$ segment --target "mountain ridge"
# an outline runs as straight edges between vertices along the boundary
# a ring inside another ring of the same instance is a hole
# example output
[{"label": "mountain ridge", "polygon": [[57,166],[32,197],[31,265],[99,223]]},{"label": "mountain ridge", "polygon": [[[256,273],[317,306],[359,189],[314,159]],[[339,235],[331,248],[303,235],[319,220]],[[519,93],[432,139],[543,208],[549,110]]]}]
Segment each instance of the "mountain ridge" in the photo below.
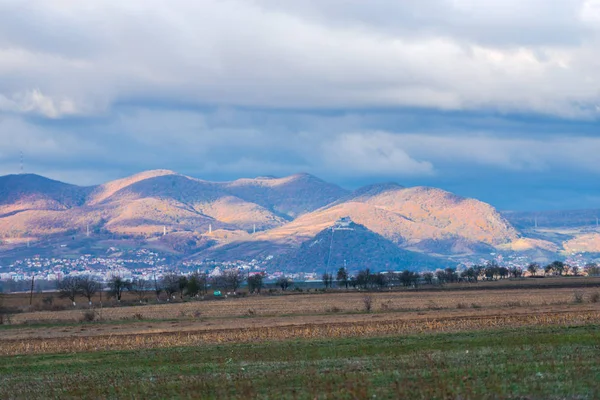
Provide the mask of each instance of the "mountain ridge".
[{"label": "mountain ridge", "polygon": [[[388,241],[402,250],[444,257],[470,256],[498,251],[525,251],[563,249],[554,239],[540,234],[527,237],[507,220],[514,214],[500,212],[490,205],[475,199],[462,197],[441,189],[423,186],[406,187],[394,182],[376,183],[350,191],[306,173],[280,177],[265,176],[216,182],[199,179],[168,170],[149,170],[94,186],[80,187],[31,174],[0,176],[0,239],[15,241],[61,234],[81,234],[88,229],[114,237],[134,237],[146,240],[168,234],[175,235],[168,241],[173,248],[199,259],[215,255],[234,258],[293,252],[342,217],[350,217],[352,221]],[[571,235],[561,235],[565,242],[571,240],[569,249],[585,248]],[[189,243],[202,243],[197,249]]]}]

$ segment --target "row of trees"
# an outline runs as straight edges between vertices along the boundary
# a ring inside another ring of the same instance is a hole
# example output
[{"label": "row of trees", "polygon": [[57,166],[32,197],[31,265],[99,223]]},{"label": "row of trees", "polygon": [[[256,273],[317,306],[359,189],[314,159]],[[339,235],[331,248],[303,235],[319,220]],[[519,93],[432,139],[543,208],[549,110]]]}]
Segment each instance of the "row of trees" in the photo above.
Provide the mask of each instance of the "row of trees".
[{"label": "row of trees", "polygon": [[[577,266],[571,266],[561,261],[555,261],[545,266],[542,266],[536,263],[530,263],[527,267],[527,271],[533,276],[537,276],[541,270],[546,275],[571,275],[578,276],[584,272]],[[600,275],[600,267],[595,263],[588,263],[583,270],[590,276],[595,276]]]},{"label": "row of trees", "polygon": [[[178,295],[182,300],[184,296],[193,297],[207,293],[209,287],[224,289],[236,292],[245,280],[244,274],[236,270],[229,270],[219,277],[211,278],[205,273],[197,273],[187,276],[174,273],[168,274],[159,279],[155,278],[151,280],[138,279],[128,280],[118,276],[112,277],[107,283],[106,287],[100,282],[89,275],[79,276],[68,276],[56,283],[61,298],[67,298],[76,306],[76,297],[84,297],[91,304],[93,297],[98,293],[102,294],[107,288],[106,295],[120,302],[125,292],[131,292],[139,302],[144,302],[152,293],[158,300],[163,293],[168,300]],[[263,275],[253,275],[248,280],[248,285],[251,290],[260,292],[263,286]]]},{"label": "row of trees", "polygon": [[[124,292],[131,292],[139,302],[145,301],[152,293],[158,300],[163,293],[168,300],[176,296],[182,299],[186,297],[194,297],[207,294],[209,288],[225,290],[235,293],[246,281],[249,293],[260,293],[265,286],[263,274],[246,275],[236,269],[232,269],[224,272],[220,277],[210,277],[204,273],[197,273],[187,276],[174,273],[168,274],[159,279],[146,280],[140,279],[127,280],[115,275],[107,284],[107,296],[120,302]],[[481,280],[494,280],[523,277],[523,269],[516,267],[502,267],[493,261],[483,265],[477,265],[458,272],[455,268],[419,273],[407,270],[399,272],[374,273],[368,269],[362,270],[351,276],[345,268],[340,268],[336,274],[324,273],[321,278],[325,289],[332,288],[336,282],[339,288],[351,288],[369,289],[393,286],[413,287],[422,284],[442,284],[460,282],[477,282]],[[76,297],[83,297],[91,303],[93,297],[104,290],[104,286],[90,275],[85,276],[67,277],[57,283],[61,297],[70,299],[75,306]],[[542,268],[538,263],[530,263],[525,270],[532,276],[536,276],[541,270],[546,275],[578,275],[581,271],[576,267],[572,267],[560,261],[555,261]],[[284,292],[295,284],[291,278],[283,276],[274,282]],[[600,268],[595,264],[589,264],[586,268],[588,275],[600,275]]]}]

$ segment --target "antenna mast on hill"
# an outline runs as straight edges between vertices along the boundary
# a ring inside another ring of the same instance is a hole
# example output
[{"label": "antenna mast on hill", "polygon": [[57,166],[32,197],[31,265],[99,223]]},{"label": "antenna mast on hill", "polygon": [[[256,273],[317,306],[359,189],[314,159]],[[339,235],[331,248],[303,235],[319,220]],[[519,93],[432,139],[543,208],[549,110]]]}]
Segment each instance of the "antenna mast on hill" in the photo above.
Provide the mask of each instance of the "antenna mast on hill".
[{"label": "antenna mast on hill", "polygon": [[[336,230],[341,231],[354,231],[354,228],[351,227],[352,221],[349,217],[343,217],[336,221],[331,228],[331,235],[330,242],[329,251],[326,268],[326,274],[328,273],[330,266],[331,256],[332,255],[333,239],[334,233]],[[346,260],[343,261],[346,263]]]},{"label": "antenna mast on hill", "polygon": [[24,172],[24,156],[23,151],[20,151],[20,174],[23,174]]}]

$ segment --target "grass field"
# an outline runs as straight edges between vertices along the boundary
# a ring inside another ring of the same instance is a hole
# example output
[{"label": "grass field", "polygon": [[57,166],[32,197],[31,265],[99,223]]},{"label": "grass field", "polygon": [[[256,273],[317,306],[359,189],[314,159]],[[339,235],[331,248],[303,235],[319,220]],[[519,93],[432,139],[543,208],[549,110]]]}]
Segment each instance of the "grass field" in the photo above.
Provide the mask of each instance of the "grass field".
[{"label": "grass field", "polygon": [[75,397],[98,398],[295,398],[302,399],[325,398],[340,399],[389,398],[448,399],[518,398],[555,398],[592,399],[600,397],[600,333],[598,324],[578,327],[540,327],[532,329],[502,329],[450,334],[436,334],[397,336],[381,338],[359,338],[292,340],[241,344],[209,345],[167,348],[51,355],[32,355],[0,358],[0,398],[58,398]]},{"label": "grass field", "polygon": [[[217,301],[193,301],[93,309],[94,322],[83,322],[87,307],[57,311],[28,311],[12,315],[8,325],[0,325],[0,398],[274,398],[438,398],[442,399],[517,398],[558,398],[588,399],[600,398],[600,289],[594,280],[570,280],[568,284],[543,285],[517,284],[436,290],[365,293],[339,292],[229,298]],[[17,294],[3,299],[14,306],[25,298]],[[371,311],[365,309],[365,297],[371,297]]]}]

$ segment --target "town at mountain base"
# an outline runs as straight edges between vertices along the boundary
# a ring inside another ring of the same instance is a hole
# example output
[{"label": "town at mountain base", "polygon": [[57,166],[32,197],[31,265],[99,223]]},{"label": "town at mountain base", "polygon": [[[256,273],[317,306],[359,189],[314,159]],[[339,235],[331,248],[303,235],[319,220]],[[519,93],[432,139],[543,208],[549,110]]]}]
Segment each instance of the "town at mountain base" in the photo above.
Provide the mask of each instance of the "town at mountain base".
[{"label": "town at mountain base", "polygon": [[[242,260],[268,257],[274,265],[291,269],[321,269],[351,263],[359,263],[380,270],[408,267],[421,268],[454,265],[461,259],[500,252],[521,254],[535,260],[551,259],[567,252],[600,252],[600,231],[593,211],[550,213],[500,213],[490,205],[475,199],[464,198],[437,188],[421,187],[404,187],[394,183],[377,184],[349,191],[308,174],[298,174],[282,178],[262,177],[225,182],[209,182],[162,169],[142,173],[93,187],[79,187],[31,174],[0,176],[0,260],[24,254],[49,254],[66,240],[73,253],[102,249],[106,243],[151,248],[163,251],[180,260]],[[332,227],[340,218],[349,218],[354,230],[334,231],[333,245],[327,243]],[[329,264],[324,261],[326,252]]]}]

